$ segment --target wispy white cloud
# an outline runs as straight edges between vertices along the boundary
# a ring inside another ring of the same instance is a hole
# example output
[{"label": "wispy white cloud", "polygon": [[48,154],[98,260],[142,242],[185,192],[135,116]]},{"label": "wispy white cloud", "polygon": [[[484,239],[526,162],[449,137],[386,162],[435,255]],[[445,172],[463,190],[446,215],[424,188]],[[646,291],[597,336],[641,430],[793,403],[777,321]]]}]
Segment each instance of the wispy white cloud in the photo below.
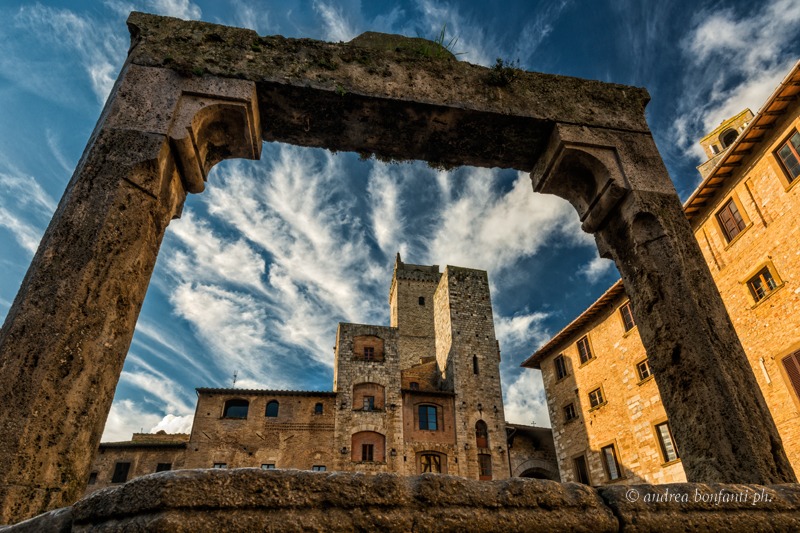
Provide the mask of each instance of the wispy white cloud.
[{"label": "wispy white cloud", "polygon": [[193,415],[188,415],[178,416],[171,414],[167,414],[154,426],[149,429],[148,433],[156,433],[159,431],[164,431],[169,434],[182,433],[190,433],[193,423]]},{"label": "wispy white cloud", "polygon": [[459,180],[460,195],[453,194],[451,182],[454,177],[442,183],[447,187],[441,196],[454,198],[443,207],[438,228],[429,245],[429,263],[467,265],[497,273],[524,257],[530,256],[543,246],[557,237],[576,244],[591,242],[580,229],[579,220],[573,208],[565,201],[555,196],[533,194],[528,175],[520,172],[511,190],[505,193],[496,191],[496,173],[487,169],[464,169],[466,175]]},{"label": "wispy white cloud", "polygon": [[236,284],[260,292],[266,292],[262,279],[266,268],[264,259],[244,239],[226,240],[215,233],[208,221],[197,218],[191,210],[186,210],[181,218],[170,225],[170,237],[178,240],[179,244],[167,259],[167,267],[179,278],[190,281],[200,279],[207,283],[211,282]]},{"label": "wispy white cloud", "polygon": [[235,25],[251,29],[262,35],[276,33],[276,29],[271,24],[269,11],[260,6],[256,6],[247,0],[232,0],[232,13]]},{"label": "wispy white cloud", "polygon": [[798,58],[795,44],[800,33],[800,3],[792,0],[770,0],[746,16],[732,7],[702,11],[695,15],[695,25],[681,44],[686,66],[684,84],[684,92],[672,130],[673,139],[689,154],[700,162],[705,158],[695,142],[726,119],[748,107],[756,112]]},{"label": "wispy white cloud", "polygon": [[358,32],[346,15],[341,7],[321,0],[314,0],[313,7],[315,11],[321,18],[324,24],[324,40],[336,42],[341,41],[349,41],[359,34]]},{"label": "wispy white cloud", "polygon": [[551,427],[547,404],[540,372],[536,371],[526,370],[514,376],[510,375],[504,376],[507,385],[504,390],[504,408],[507,421],[512,423]]},{"label": "wispy white cloud", "polygon": [[32,176],[18,175],[0,172],[0,225],[11,233],[20,246],[32,255],[38,247],[46,222],[55,210],[56,203],[44,190]]},{"label": "wispy white cloud", "polygon": [[402,205],[399,186],[395,179],[396,173],[391,172],[386,164],[375,162],[371,171],[367,190],[372,208],[370,214],[373,233],[378,244],[385,255],[390,256],[399,251],[402,256],[406,256],[408,247],[405,243],[405,223],[402,213]]},{"label": "wispy white cloud", "polygon": [[274,352],[275,344],[267,341],[267,315],[261,303],[253,296],[246,293],[229,290],[213,285],[181,283],[169,298],[177,315],[188,321],[197,337],[208,347],[211,358],[210,363],[227,374],[237,371],[244,377],[265,376],[264,382],[271,388],[282,388],[286,379],[271,372],[274,362],[269,356],[275,356]]},{"label": "wispy white cloud", "polygon": [[152,10],[159,14],[185,19],[195,20],[200,18],[202,14],[200,7],[189,0],[148,0],[147,3]]},{"label": "wispy white cloud", "polygon": [[46,143],[55,160],[64,172],[70,175],[74,169],[75,163],[67,159],[62,150],[56,132],[49,128],[45,128],[45,135]]},{"label": "wispy white cloud", "polygon": [[112,404],[106,423],[103,434],[101,438],[102,442],[117,442],[130,440],[134,432],[140,432],[145,430],[158,424],[162,417],[146,410],[142,406],[130,399],[123,399]]},{"label": "wispy white cloud", "polygon": [[549,333],[544,324],[544,320],[550,315],[542,312],[516,314],[511,317],[495,316],[495,333],[504,351],[522,347],[528,349],[537,347],[549,339]]},{"label": "wispy white cloud", "polygon": [[22,7],[14,18],[15,25],[30,32],[41,42],[49,43],[58,50],[68,50],[76,54],[89,79],[98,102],[104,102],[114,84],[117,72],[124,60],[127,47],[127,38],[107,25],[87,16],[82,16],[68,9],[61,9],[36,4]]},{"label": "wispy white cloud", "polygon": [[605,259],[597,256],[588,263],[584,265],[579,269],[578,273],[586,278],[591,283],[595,283],[601,279],[606,274],[614,269],[614,262],[609,259]]}]

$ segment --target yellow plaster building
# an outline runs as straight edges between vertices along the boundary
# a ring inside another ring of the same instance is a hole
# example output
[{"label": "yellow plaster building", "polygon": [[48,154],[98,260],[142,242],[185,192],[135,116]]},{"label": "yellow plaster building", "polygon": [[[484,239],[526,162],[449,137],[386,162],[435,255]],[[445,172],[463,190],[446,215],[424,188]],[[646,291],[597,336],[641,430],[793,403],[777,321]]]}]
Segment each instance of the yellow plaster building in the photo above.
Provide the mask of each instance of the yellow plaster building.
[{"label": "yellow plaster building", "polygon": [[[700,141],[710,160],[698,167],[704,180],[684,205],[685,211],[755,374],[793,467],[800,473],[800,222],[800,85],[799,61],[755,116],[748,109],[727,120]],[[686,481],[680,458],[680,442],[675,442],[658,392],[658,376],[652,376],[623,285],[620,280],[589,308],[523,363],[524,367],[541,369],[562,481],[577,481],[593,485],[613,483],[664,483]],[[686,320],[704,319],[686,316]]]}]

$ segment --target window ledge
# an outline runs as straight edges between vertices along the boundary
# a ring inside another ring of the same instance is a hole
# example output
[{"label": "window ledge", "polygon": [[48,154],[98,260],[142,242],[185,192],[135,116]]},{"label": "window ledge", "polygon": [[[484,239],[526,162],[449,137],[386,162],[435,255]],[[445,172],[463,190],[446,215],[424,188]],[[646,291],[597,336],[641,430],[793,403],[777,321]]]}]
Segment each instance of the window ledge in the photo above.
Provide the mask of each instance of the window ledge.
[{"label": "window ledge", "polygon": [[762,298],[762,299],[755,303],[750,307],[751,310],[756,308],[760,306],[765,302],[770,299],[773,295],[779,291],[785,286],[785,282],[782,281],[779,285],[768,294]]},{"label": "window ledge", "polygon": [[627,481],[627,479],[625,476],[621,476],[613,480],[608,479],[608,474],[607,477],[607,484],[612,485],[612,484],[623,483]]},{"label": "window ledge", "polygon": [[652,374],[647,377],[641,380],[636,384],[639,386],[640,386],[648,382],[653,380],[654,375]]},{"label": "window ledge", "polygon": [[593,357],[584,362],[580,364],[578,368],[581,368],[589,364],[595,360],[596,360],[596,356],[593,356]]},{"label": "window ledge", "polygon": [[674,465],[674,464],[681,463],[681,459],[679,458],[661,464],[662,468],[663,468]]},{"label": "window ledge", "polygon": [[554,382],[554,384],[557,384],[564,381],[565,380],[571,375],[568,374],[560,378],[557,378]]},{"label": "window ledge", "polygon": [[726,251],[738,241],[741,237],[744,234],[753,226],[753,222],[751,220],[733,239],[729,241],[723,249]]},{"label": "window ledge", "polygon": [[366,413],[373,412],[380,413],[384,412],[384,409],[375,408],[367,410],[362,408],[354,408],[353,411],[356,412],[361,412]]},{"label": "window ledge", "polygon": [[595,406],[590,408],[589,411],[590,412],[597,410],[601,408],[607,404],[607,401],[605,401]]},{"label": "window ledge", "polygon": [[564,424],[566,425],[574,422],[578,420],[579,420],[580,417],[578,416],[575,417],[567,420],[565,420]]},{"label": "window ledge", "polygon": [[797,183],[800,182],[800,176],[796,177],[791,181],[788,181],[788,178],[784,181],[788,183],[788,185],[785,185],[785,192],[789,192],[790,190],[794,188]]},{"label": "window ledge", "polygon": [[626,338],[631,335],[635,332],[638,332],[638,326],[636,325],[635,324],[632,328],[624,332],[622,336],[624,338]]}]

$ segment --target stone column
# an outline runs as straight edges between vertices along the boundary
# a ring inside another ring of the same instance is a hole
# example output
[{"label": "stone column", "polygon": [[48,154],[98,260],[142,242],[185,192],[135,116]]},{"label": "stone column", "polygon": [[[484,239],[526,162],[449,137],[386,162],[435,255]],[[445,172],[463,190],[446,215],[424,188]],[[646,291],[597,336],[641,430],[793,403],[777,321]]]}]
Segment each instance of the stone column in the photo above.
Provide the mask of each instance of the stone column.
[{"label": "stone column", "polygon": [[76,501],[84,492],[93,455],[96,451],[166,227],[172,218],[179,217],[187,192],[202,192],[206,175],[213,164],[227,157],[259,158],[261,139],[254,84],[245,81],[181,76],[168,70],[127,65],[123,70],[33,260],[0,333],[0,523],[12,523]]},{"label": "stone column", "polygon": [[619,269],[671,426],[689,482],[774,484],[796,481],[770,413],[665,168],[650,134],[597,129],[557,124],[546,153],[532,173],[534,191],[559,195],[571,202],[580,215],[584,230],[594,234],[601,256],[613,259]]}]

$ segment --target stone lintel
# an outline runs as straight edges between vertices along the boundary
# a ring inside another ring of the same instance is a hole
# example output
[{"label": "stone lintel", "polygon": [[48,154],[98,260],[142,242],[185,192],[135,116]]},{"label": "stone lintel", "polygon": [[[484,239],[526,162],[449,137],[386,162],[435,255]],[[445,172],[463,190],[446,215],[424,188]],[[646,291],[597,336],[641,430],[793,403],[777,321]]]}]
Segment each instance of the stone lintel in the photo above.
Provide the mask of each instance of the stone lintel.
[{"label": "stone lintel", "polygon": [[438,164],[529,169],[544,149],[554,123],[587,124],[596,127],[642,132],[648,132],[643,110],[650,97],[645,89],[562,76],[520,71],[505,86],[491,82],[492,69],[448,58],[429,57],[412,46],[367,47],[354,43],[329,43],[305,39],[288,39],[278,36],[261,37],[249,30],[132,12],[128,22],[134,43],[128,60],[133,64],[171,69],[189,78],[209,75],[247,80],[257,84],[264,139],[338,150],[355,151],[390,159],[422,159]]}]

